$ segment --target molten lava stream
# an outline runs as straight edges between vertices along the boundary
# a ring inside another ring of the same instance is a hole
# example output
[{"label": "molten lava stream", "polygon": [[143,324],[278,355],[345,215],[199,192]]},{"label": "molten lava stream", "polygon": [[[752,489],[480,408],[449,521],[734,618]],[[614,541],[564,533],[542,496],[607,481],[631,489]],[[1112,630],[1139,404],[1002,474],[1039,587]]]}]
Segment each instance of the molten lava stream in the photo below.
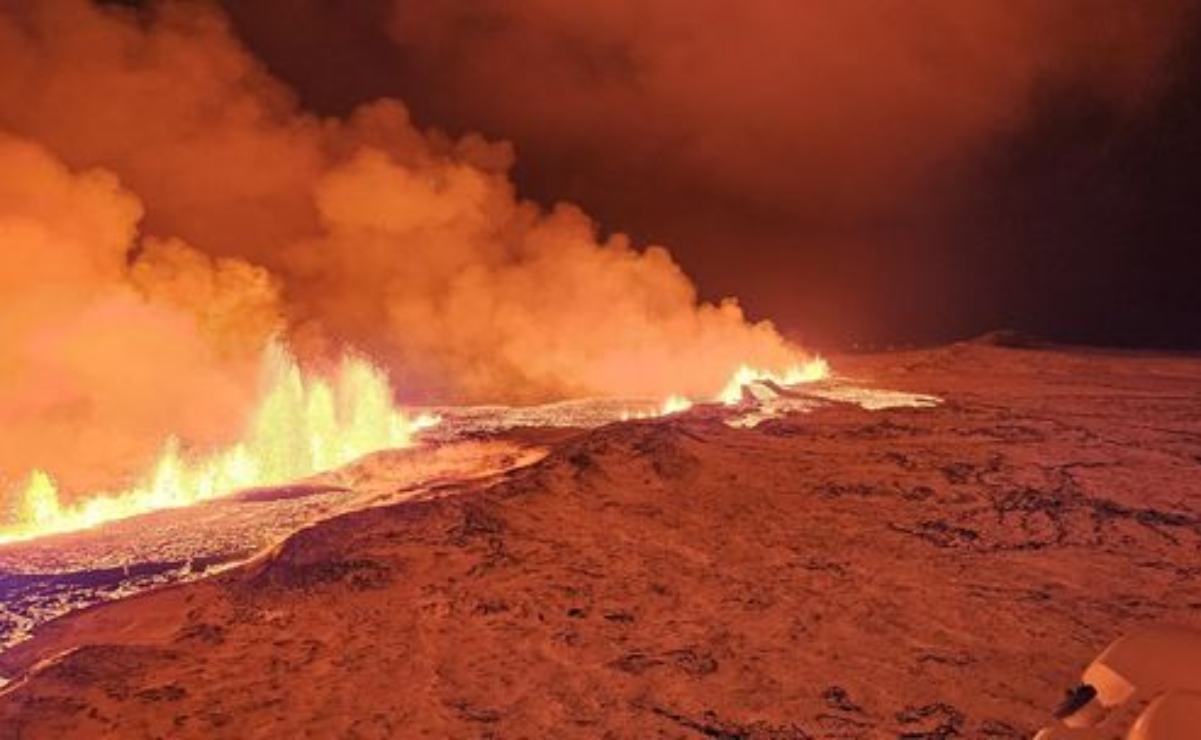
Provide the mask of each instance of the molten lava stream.
[{"label": "molten lava stream", "polygon": [[[75,504],[63,504],[55,481],[46,471],[34,470],[26,487],[15,496],[18,504],[14,520],[0,526],[0,544],[79,530],[157,510],[187,506],[249,488],[284,484],[344,465],[369,453],[412,445],[414,433],[438,423],[438,416],[422,415],[411,419],[393,405],[392,390],[384,372],[365,359],[347,355],[331,380],[305,375],[285,348],[273,343],[264,354],[264,393],[240,442],[208,455],[186,457],[177,439],[168,439],[158,459],[134,487],[121,492],[97,494]],[[830,372],[825,360],[814,358],[778,373],[741,365],[715,400],[729,405],[740,403],[745,386],[766,380],[786,387],[827,378]],[[690,399],[672,395],[656,411],[622,414],[622,418],[650,418],[683,412],[693,405]]]},{"label": "molten lava stream", "polygon": [[369,453],[412,445],[414,433],[437,423],[437,417],[423,415],[411,419],[393,405],[392,389],[384,372],[365,359],[346,355],[331,380],[305,375],[285,347],[273,343],[264,354],[264,393],[241,440],[225,449],[192,459],[183,456],[178,440],[169,439],[159,457],[137,485],[125,491],[95,495],[75,504],[63,504],[54,478],[42,470],[34,471],[25,489],[17,495],[18,506],[14,520],[0,526],[0,544],[83,529],[148,512],[194,504],[253,487],[279,485],[344,465]]}]

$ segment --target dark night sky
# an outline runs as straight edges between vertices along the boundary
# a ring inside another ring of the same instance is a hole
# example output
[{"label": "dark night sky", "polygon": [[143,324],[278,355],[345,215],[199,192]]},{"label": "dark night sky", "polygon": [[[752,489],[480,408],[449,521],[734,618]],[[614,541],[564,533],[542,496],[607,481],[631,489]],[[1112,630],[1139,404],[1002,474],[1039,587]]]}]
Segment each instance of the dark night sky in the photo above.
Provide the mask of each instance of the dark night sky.
[{"label": "dark night sky", "polygon": [[[1048,20],[1035,3],[1001,32],[984,31],[988,18],[958,26],[938,17],[939,3],[925,3],[932,17],[908,25],[885,18],[836,17],[818,29],[773,28],[772,18],[706,18],[712,3],[685,19],[631,18],[592,3],[581,20],[545,16],[546,3],[494,1],[477,5],[305,1],[231,0],[225,4],[246,44],[314,110],[340,115],[362,101],[387,94],[405,100],[417,122],[456,133],[475,131],[514,142],[518,153],[514,176],[524,194],[546,203],[562,198],[580,203],[604,227],[668,246],[708,296],[737,294],[753,315],[771,317],[800,339],[824,345],[930,343],[1006,326],[1069,342],[1201,349],[1200,210],[1193,203],[1201,188],[1201,24],[1184,3],[1166,3],[1168,20],[1139,31],[1139,3],[1084,2],[1056,5],[1076,10]],[[895,69],[915,47],[925,56],[911,79]]]}]

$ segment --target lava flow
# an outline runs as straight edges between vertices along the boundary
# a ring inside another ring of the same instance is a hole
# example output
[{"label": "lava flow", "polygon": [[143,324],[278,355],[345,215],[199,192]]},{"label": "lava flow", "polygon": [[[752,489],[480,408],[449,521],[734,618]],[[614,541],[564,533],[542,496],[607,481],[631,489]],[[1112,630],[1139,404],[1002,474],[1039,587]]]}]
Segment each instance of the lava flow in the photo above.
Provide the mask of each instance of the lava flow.
[{"label": "lava flow", "polygon": [[[438,424],[438,416],[423,414],[412,417],[394,407],[387,374],[368,360],[348,354],[331,380],[306,375],[283,345],[271,344],[264,353],[264,393],[240,442],[208,455],[186,455],[176,437],[168,440],[156,461],[132,488],[121,492],[97,494],[75,504],[63,504],[54,477],[42,470],[33,471],[24,490],[17,494],[18,507],[13,521],[0,527],[0,544],[90,528],[109,522],[159,510],[187,506],[249,488],[283,484],[339,467],[372,452],[410,446],[416,431]],[[822,358],[815,358],[779,373],[741,365],[713,401],[731,405],[740,401],[744,387],[763,380],[789,386],[828,378],[830,368]],[[654,412],[622,413],[621,420],[667,416],[689,410],[695,401],[679,395],[671,395]]]},{"label": "lava flow", "polygon": [[416,431],[437,424],[437,417],[426,415],[410,416],[396,408],[386,374],[368,360],[351,355],[344,356],[335,374],[329,379],[306,375],[283,345],[270,344],[263,355],[264,391],[241,440],[224,449],[205,455],[187,455],[176,438],[168,440],[157,460],[131,489],[92,496],[76,504],[66,505],[60,499],[58,487],[49,473],[39,470],[31,474],[27,487],[17,496],[18,506],[13,522],[0,526],[0,544],[89,528],[111,521],[153,511],[190,505],[251,487],[278,485],[337,467],[375,451],[410,446]]}]

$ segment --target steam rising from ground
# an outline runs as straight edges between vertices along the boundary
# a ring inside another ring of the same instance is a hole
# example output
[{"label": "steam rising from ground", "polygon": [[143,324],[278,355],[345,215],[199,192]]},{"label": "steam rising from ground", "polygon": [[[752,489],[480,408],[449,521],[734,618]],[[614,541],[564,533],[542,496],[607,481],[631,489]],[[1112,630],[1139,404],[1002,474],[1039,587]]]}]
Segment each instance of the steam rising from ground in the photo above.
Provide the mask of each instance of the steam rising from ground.
[{"label": "steam rising from ground", "polygon": [[11,482],[34,466],[48,468],[71,490],[104,486],[144,464],[170,433],[200,447],[217,445],[236,432],[253,398],[257,354],[271,335],[282,331],[309,362],[318,362],[353,344],[389,368],[409,394],[446,399],[526,400],[576,394],[713,394],[740,362],[782,369],[800,356],[769,324],[749,324],[734,301],[699,305],[692,284],[663,248],[634,249],[623,236],[599,239],[595,225],[580,210],[564,204],[547,213],[517,197],[506,173],[513,157],[507,145],[417,131],[399,101],[372,102],[344,120],[319,119],[306,113],[231,37],[221,16],[205,4],[170,4],[142,13],[72,0],[0,4],[0,470]]}]

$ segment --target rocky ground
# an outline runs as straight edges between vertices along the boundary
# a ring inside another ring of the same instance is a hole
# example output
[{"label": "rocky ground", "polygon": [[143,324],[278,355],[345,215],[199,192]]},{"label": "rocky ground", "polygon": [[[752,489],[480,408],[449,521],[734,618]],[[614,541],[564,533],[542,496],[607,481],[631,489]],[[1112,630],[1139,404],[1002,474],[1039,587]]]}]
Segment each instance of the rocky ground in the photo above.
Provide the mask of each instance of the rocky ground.
[{"label": "rocky ground", "polygon": [[1019,349],[973,344],[920,353],[837,358],[833,366],[864,385],[938,395],[941,405],[871,411],[827,399],[810,410],[739,429],[713,409],[545,438],[550,455],[497,481],[444,486],[410,502],[343,515],[301,532],[243,568],[71,615],[0,657],[0,673],[15,679],[0,695],[0,737],[196,737],[1018,738],[1030,735],[1093,656],[1122,632],[1145,622],[1201,623],[1201,359]]},{"label": "rocky ground", "polygon": [[99,528],[0,546],[0,653],[28,638],[46,622],[72,612],[162,586],[200,579],[239,563],[306,526],[350,511],[407,500],[449,482],[480,481],[540,459],[544,449],[517,439],[502,441],[475,441],[461,434],[422,447],[376,453],[341,469],[286,486],[249,490],[186,508],[168,509],[111,523]]}]

